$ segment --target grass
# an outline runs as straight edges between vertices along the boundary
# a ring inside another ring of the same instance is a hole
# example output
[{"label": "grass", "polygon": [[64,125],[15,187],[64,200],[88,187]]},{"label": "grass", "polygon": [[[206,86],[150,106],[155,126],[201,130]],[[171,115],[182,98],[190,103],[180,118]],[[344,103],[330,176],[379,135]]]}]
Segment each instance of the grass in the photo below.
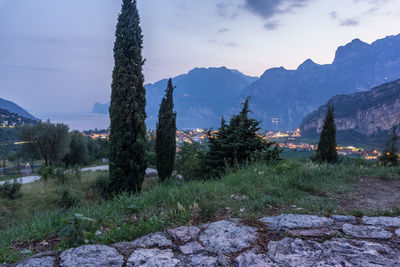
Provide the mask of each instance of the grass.
[{"label": "grass", "polygon": [[[379,176],[386,179],[400,179],[400,168],[388,168],[365,164],[361,167],[358,161],[345,162],[339,165],[318,165],[302,160],[285,160],[274,166],[269,166],[259,163],[254,163],[237,170],[233,170],[219,180],[197,181],[185,182],[173,179],[167,183],[159,183],[154,177],[145,180],[144,189],[139,195],[122,194],[109,201],[102,201],[95,192],[89,190],[90,184],[101,172],[83,174],[81,180],[72,180],[63,187],[53,182],[39,182],[22,186],[22,198],[15,200],[0,200],[0,215],[4,217],[0,232],[0,262],[13,262],[25,256],[19,249],[13,249],[15,243],[27,240],[38,243],[53,236],[62,234],[63,229],[75,230],[71,227],[75,214],[80,214],[94,220],[88,228],[89,235],[84,238],[90,243],[102,243],[106,244],[126,240],[132,240],[145,234],[180,225],[194,224],[231,217],[254,218],[283,213],[308,213],[325,215],[339,212],[335,196],[349,193],[361,176]],[[61,188],[66,188],[81,201],[79,205],[69,209],[60,209],[58,205]],[[65,249],[72,245],[62,242],[58,247]],[[92,234],[97,230],[101,231],[100,235]]]}]

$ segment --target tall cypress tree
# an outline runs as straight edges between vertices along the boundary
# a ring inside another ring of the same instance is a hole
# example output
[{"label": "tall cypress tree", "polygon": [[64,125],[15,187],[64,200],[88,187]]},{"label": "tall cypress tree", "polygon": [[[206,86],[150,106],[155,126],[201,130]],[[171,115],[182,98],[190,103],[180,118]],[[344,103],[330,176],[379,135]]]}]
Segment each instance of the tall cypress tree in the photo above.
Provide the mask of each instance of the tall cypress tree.
[{"label": "tall cypress tree", "polygon": [[174,105],[173,102],[173,92],[174,88],[172,84],[172,80],[169,78],[168,85],[166,90],[166,94],[162,100],[159,111],[156,135],[156,143],[155,147],[156,153],[156,165],[159,177],[161,181],[163,181],[172,176],[176,152],[176,114],[173,110]]},{"label": "tall cypress tree", "polygon": [[336,138],[336,128],[334,118],[334,107],[328,102],[328,110],[324,122],[319,141],[315,158],[319,162],[334,163],[338,162],[338,158]]},{"label": "tall cypress tree", "polygon": [[389,166],[396,166],[400,164],[399,161],[397,142],[399,138],[397,135],[397,126],[392,127],[392,133],[388,141],[387,142],[386,146],[382,153],[383,154],[379,157],[379,161],[384,165]]},{"label": "tall cypress tree", "polygon": [[113,79],[112,83],[111,104],[109,110],[111,123],[110,128],[110,191],[116,193],[124,191],[131,192],[136,192],[140,191],[144,178],[146,169],[145,156],[145,143],[146,129],[145,122],[146,116],[145,109],[146,101],[145,97],[144,78],[142,72],[144,61],[141,54],[143,39],[138,11],[136,5],[136,0],[123,0],[122,9],[119,16],[115,34],[116,38],[114,45],[114,56],[115,64],[112,77]]}]

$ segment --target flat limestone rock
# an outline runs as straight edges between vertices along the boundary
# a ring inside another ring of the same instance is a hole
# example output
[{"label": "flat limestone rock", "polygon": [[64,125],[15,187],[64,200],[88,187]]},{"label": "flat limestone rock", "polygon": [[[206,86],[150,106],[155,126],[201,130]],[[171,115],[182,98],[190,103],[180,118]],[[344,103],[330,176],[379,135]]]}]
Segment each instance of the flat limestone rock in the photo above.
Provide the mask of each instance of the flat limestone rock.
[{"label": "flat limestone rock", "polygon": [[333,220],[328,218],[313,215],[295,214],[284,214],[279,216],[271,217],[266,217],[259,220],[272,230],[285,230],[301,228],[320,228],[329,227],[333,225]]},{"label": "flat limestone rock", "polygon": [[126,266],[129,267],[135,267],[139,266],[144,267],[173,267],[177,266],[180,260],[175,257],[171,249],[162,250],[154,248],[152,249],[147,249],[139,248],[132,253],[128,259]]},{"label": "flat limestone rock", "polygon": [[400,227],[400,217],[368,217],[364,216],[362,219],[362,223],[370,225],[388,227]]},{"label": "flat limestone rock", "polygon": [[287,233],[293,236],[306,237],[327,237],[336,235],[338,232],[334,230],[320,229],[296,229],[292,230],[288,230]]},{"label": "flat limestone rock", "polygon": [[171,247],[172,245],[172,241],[167,238],[164,234],[160,233],[156,233],[152,234],[149,234],[145,236],[139,238],[132,242],[132,245],[136,247],[144,248],[151,247],[160,247],[158,248],[167,247]]},{"label": "flat limestone rock", "polygon": [[400,266],[399,256],[399,252],[394,251],[389,247],[383,244],[366,241],[353,240],[340,238],[335,238],[323,243],[324,252],[318,261],[315,266]]},{"label": "flat limestone rock", "polygon": [[399,238],[400,236],[400,229],[397,229],[395,232],[395,233]]},{"label": "flat limestone rock", "polygon": [[247,252],[242,254],[235,258],[234,263],[235,267],[263,267],[276,266],[269,258],[267,255],[261,254],[256,254],[252,252]]},{"label": "flat limestone rock", "polygon": [[392,237],[392,233],[380,227],[374,226],[355,225],[349,224],[344,224],[342,227],[343,232],[347,235],[348,235],[359,238],[363,238],[382,239],[388,239]]},{"label": "flat limestone rock", "polygon": [[191,254],[197,253],[204,250],[204,248],[201,244],[196,241],[192,242],[191,242],[179,247],[180,252],[186,255]]},{"label": "flat limestone rock", "polygon": [[224,220],[209,224],[207,229],[202,232],[199,237],[200,242],[204,245],[206,249],[212,252],[217,253],[233,253],[241,250],[248,247],[256,241],[258,234],[256,228],[251,227],[241,224],[236,220]]},{"label": "flat limestone rock", "polygon": [[320,256],[322,255],[323,251],[322,245],[314,241],[305,240],[299,239],[285,238],[280,241],[270,241],[268,245],[268,255],[271,260],[279,266],[315,266],[315,263]]},{"label": "flat limestone rock", "polygon": [[342,222],[355,222],[356,219],[355,216],[336,215],[331,215],[330,217],[335,223],[337,222],[341,223]]},{"label": "flat limestone rock", "polygon": [[182,226],[177,228],[167,230],[166,233],[174,240],[185,243],[191,240],[196,240],[199,234],[200,230],[198,227],[192,226],[188,227],[186,226]]},{"label": "flat limestone rock", "polygon": [[187,263],[178,266],[187,267],[213,267],[230,266],[229,258],[223,255],[214,256],[210,256],[205,254],[194,254],[189,257]]},{"label": "flat limestone rock", "polygon": [[36,258],[32,258],[21,262],[15,267],[53,267],[54,262],[55,258],[50,256],[46,256],[47,257]]},{"label": "flat limestone rock", "polygon": [[61,253],[60,258],[60,267],[69,267],[92,266],[108,266],[113,267],[122,266],[124,261],[122,255],[120,255],[116,249],[108,246],[102,245],[86,245],[76,248],[70,249]]}]

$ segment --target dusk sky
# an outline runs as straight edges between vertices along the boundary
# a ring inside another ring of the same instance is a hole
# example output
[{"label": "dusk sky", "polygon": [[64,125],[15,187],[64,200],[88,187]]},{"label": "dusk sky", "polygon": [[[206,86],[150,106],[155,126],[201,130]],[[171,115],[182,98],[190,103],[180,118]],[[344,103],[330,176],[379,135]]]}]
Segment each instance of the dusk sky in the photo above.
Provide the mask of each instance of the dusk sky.
[{"label": "dusk sky", "polygon": [[[332,63],[337,47],[357,38],[369,43],[377,39],[400,33],[400,0],[200,0],[139,0],[138,5],[144,37],[144,56],[146,60],[144,71],[146,82],[151,82],[185,73],[195,67],[214,67],[225,66],[258,77],[268,68],[282,66],[288,69],[294,69],[309,57],[318,64]],[[0,0],[0,97],[16,102],[35,115],[53,113],[90,112],[94,102],[109,102],[113,57],[114,31],[122,0]]]}]

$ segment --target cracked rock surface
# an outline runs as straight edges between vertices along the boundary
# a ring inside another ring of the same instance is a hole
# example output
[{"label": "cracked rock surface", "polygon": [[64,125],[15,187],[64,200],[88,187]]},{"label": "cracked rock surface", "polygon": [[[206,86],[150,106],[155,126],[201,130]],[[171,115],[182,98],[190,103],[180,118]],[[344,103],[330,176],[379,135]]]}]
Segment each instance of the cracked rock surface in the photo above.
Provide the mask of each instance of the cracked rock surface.
[{"label": "cracked rock surface", "polygon": [[278,216],[261,218],[258,224],[248,225],[238,219],[223,220],[200,226],[184,226],[144,236],[135,240],[116,243],[109,246],[103,245],[86,245],[61,252],[38,255],[9,266],[29,267],[42,266],[97,266],[134,267],[138,266],[189,267],[230,266],[234,267],[302,266],[400,266],[400,217],[364,217],[359,220],[351,216],[334,215],[328,218],[323,216],[292,214],[285,214]]}]

